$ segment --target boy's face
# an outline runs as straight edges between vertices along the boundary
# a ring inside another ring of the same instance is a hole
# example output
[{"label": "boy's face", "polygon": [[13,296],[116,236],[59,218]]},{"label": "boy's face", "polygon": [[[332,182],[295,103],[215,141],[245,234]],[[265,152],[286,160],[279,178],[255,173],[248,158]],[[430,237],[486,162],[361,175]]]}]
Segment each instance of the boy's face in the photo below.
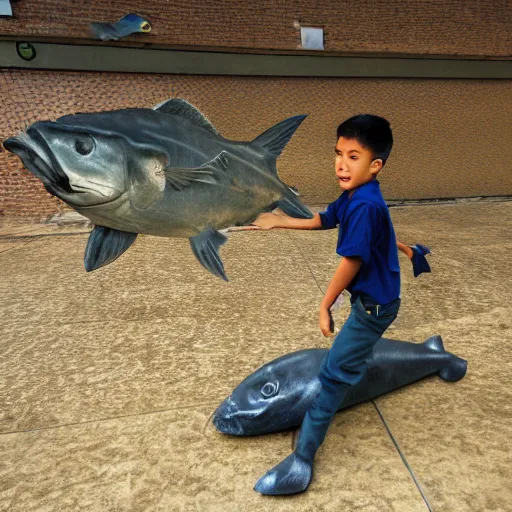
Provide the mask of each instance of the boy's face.
[{"label": "boy's face", "polygon": [[371,151],[360,144],[357,140],[340,137],[337,142],[335,149],[335,170],[338,182],[342,190],[352,190],[370,181],[375,177],[382,167],[382,159],[374,159]]}]

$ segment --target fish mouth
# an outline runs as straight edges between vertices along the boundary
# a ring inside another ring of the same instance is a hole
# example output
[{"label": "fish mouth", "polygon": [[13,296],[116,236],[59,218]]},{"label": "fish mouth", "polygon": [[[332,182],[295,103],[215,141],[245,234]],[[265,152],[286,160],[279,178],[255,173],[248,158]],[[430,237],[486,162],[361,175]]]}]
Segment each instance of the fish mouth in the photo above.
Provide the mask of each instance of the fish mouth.
[{"label": "fish mouth", "polygon": [[245,435],[244,429],[241,423],[236,416],[238,415],[238,409],[232,397],[230,396],[219,405],[213,416],[213,423],[216,429],[222,433],[230,435],[241,436]]},{"label": "fish mouth", "polygon": [[[17,136],[6,139],[3,143],[3,147],[8,151],[18,156],[22,161],[25,167],[34,175],[41,180],[47,191],[73,206],[88,207],[100,206],[114,201],[119,197],[106,196],[105,200],[98,200],[98,195],[106,195],[99,192],[105,185],[95,183],[90,180],[72,181],[65,172],[45,139],[38,129],[31,125],[26,132],[22,132]],[[99,188],[93,188],[95,184]]]},{"label": "fish mouth", "polygon": [[54,195],[65,194],[70,194],[74,192],[70,184],[69,179],[53,156],[46,142],[38,132],[34,130],[29,135],[30,128],[26,133],[22,133],[16,137],[9,138],[3,142],[3,147],[8,151],[17,155],[22,161],[25,167],[33,174],[42,181],[45,187]]},{"label": "fish mouth", "polygon": [[252,410],[251,409],[241,410],[231,395],[223,402],[222,402],[215,412],[213,418],[213,423],[217,430],[222,433],[237,436],[249,436],[261,433],[263,428],[261,423],[267,410],[265,406]]},{"label": "fish mouth", "polygon": [[235,418],[228,418],[220,416],[219,417],[216,413],[213,418],[213,423],[216,429],[220,432],[224,434],[232,435],[237,436],[243,436],[244,432],[243,428],[240,422]]}]

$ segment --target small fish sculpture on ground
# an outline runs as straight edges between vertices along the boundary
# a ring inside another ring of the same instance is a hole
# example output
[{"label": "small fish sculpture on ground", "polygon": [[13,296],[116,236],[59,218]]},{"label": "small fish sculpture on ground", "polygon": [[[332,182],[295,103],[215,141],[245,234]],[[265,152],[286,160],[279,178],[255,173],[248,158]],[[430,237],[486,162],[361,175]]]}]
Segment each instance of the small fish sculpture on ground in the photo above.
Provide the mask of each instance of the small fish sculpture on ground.
[{"label": "small fish sculpture on ground", "polygon": [[[307,349],[284,355],[262,366],[240,383],[230,395],[221,404],[214,413],[213,424],[222,433],[238,436],[251,436],[283,431],[299,426],[321,387],[318,376],[322,362],[327,354],[328,349]],[[438,374],[444,381],[455,382],[465,377],[467,369],[467,361],[445,351],[441,337],[437,335],[429,338],[423,343],[414,343],[382,338],[376,344],[372,355],[368,362],[368,369],[362,380],[351,388],[341,405],[339,410],[367,401],[431,375]]]},{"label": "small fish sculpture on ground", "polygon": [[280,208],[291,217],[312,218],[312,213],[300,200],[296,191],[282,182],[277,175],[276,160],[306,115],[298,115],[280,122],[249,142],[237,142],[223,138],[201,112],[185,100],[173,98],[151,109],[138,108],[63,116],[55,122],[45,121],[36,122],[23,133],[4,141],[3,146],[20,157],[26,168],[42,181],[46,189],[96,224],[88,240],[85,255],[85,269],[90,272],[112,262],[130,247],[139,233],[159,236],[188,238],[193,252],[201,264],[216,276],[228,281],[218,250],[227,239],[219,230],[250,224],[262,212]]},{"label": "small fish sculpture on ground", "polygon": [[108,23],[94,22],[90,24],[90,29],[95,38],[102,41],[115,40],[125,37],[134,33],[149,33],[152,28],[150,23],[145,19],[133,13],[131,13],[126,15],[115,23]]}]

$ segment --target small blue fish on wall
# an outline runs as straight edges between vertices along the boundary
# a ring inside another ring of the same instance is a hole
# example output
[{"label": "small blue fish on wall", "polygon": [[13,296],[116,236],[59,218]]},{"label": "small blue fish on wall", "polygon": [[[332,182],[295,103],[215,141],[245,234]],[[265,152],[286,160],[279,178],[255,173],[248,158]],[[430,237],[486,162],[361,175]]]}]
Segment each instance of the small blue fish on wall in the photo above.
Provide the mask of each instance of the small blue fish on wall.
[{"label": "small blue fish on wall", "polygon": [[149,33],[152,28],[150,23],[145,19],[133,13],[131,13],[126,15],[115,23],[107,23],[95,22],[90,24],[90,30],[95,38],[104,41],[120,39],[134,33]]}]

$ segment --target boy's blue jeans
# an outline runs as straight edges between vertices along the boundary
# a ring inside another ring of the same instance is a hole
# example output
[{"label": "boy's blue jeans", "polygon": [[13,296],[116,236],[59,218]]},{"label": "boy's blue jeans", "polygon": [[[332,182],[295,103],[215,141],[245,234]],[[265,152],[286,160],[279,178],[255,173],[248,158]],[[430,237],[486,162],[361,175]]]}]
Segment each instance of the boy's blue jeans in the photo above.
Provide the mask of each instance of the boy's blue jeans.
[{"label": "boy's blue jeans", "polygon": [[367,368],[367,360],[370,356],[374,346],[397,316],[400,305],[400,299],[395,300],[383,306],[378,307],[369,305],[368,299],[358,297],[352,304],[351,313],[333,343],[321,367],[319,377],[322,387],[310,408],[307,412],[302,424],[297,444],[296,451],[305,458],[312,460],[318,448],[322,443],[331,421],[338,408],[341,404],[350,386],[358,383],[363,377]]}]

